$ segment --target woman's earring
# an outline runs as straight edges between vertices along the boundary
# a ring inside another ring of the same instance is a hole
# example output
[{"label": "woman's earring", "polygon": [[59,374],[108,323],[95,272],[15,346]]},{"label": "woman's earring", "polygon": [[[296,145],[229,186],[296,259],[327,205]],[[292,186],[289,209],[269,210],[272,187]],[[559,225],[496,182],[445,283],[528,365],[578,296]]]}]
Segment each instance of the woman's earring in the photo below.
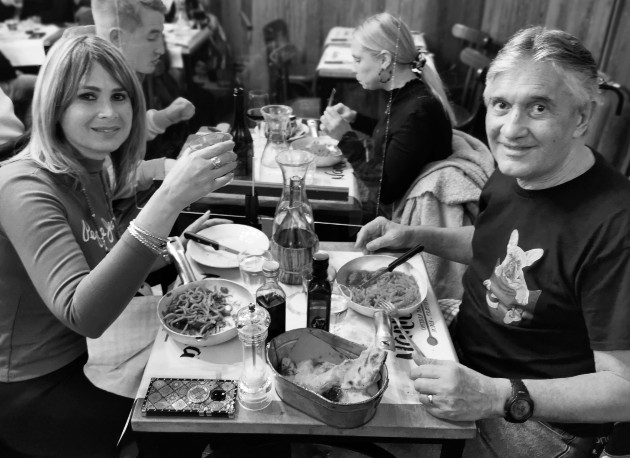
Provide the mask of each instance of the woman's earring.
[{"label": "woman's earring", "polygon": [[[392,77],[392,73],[393,73],[391,68],[385,69],[382,68],[379,72],[379,74],[378,72],[379,82],[384,83],[386,83],[390,81]],[[386,72],[386,75],[384,79],[383,77],[383,73]]]}]

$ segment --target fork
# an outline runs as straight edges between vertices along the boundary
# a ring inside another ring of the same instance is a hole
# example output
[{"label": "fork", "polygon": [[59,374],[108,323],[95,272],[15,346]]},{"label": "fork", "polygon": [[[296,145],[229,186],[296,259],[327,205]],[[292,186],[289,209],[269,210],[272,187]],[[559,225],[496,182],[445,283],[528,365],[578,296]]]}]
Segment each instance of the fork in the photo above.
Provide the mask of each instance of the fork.
[{"label": "fork", "polygon": [[385,311],[387,315],[394,319],[404,337],[418,354],[423,357],[426,357],[422,351],[407,333],[402,326],[400,321],[398,317],[400,313],[397,307],[392,304],[391,302],[383,300],[378,300],[377,305]]}]

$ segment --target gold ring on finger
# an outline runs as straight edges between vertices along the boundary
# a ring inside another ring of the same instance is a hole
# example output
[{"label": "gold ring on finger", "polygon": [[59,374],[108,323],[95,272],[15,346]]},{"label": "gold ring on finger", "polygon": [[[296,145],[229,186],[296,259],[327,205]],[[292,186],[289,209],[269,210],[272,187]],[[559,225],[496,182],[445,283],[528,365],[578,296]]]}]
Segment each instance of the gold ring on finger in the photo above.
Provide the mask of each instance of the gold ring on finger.
[{"label": "gold ring on finger", "polygon": [[221,167],[222,165],[222,163],[221,159],[217,156],[212,158],[211,157],[210,162],[211,164],[213,169],[217,169]]}]

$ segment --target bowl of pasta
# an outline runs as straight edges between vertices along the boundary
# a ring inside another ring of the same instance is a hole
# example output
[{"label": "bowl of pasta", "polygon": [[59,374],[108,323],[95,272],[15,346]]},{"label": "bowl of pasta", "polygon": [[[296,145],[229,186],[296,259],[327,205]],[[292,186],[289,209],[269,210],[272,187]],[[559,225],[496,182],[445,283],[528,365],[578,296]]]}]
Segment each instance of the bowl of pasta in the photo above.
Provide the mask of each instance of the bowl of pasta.
[{"label": "bowl of pasta", "polygon": [[353,293],[352,299],[348,304],[351,309],[365,316],[372,317],[375,311],[379,309],[376,304],[380,300],[386,300],[393,303],[403,315],[409,314],[417,310],[426,296],[428,287],[426,277],[408,262],[403,263],[391,272],[387,272],[364,288],[357,287],[367,276],[380,269],[386,267],[397,258],[386,255],[366,255],[354,259],[346,263],[338,270],[336,279],[339,283],[348,287]]},{"label": "bowl of pasta", "polygon": [[234,338],[237,334],[235,319],[236,314],[240,308],[254,301],[252,294],[243,286],[230,280],[220,279],[206,279],[187,283],[173,289],[163,296],[158,304],[158,316],[163,326],[173,339],[183,344],[200,347],[220,344]]}]

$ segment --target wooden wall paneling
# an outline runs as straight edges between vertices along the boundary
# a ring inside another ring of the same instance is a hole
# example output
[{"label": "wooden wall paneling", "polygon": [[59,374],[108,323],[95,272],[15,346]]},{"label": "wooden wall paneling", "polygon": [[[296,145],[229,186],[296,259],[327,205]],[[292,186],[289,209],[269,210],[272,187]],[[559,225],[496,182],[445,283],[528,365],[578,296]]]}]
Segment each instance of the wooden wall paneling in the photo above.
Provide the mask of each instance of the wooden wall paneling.
[{"label": "wooden wall paneling", "polygon": [[[620,12],[620,17],[616,19],[618,24],[615,36],[611,38],[611,52],[608,61],[603,69],[612,79],[626,88],[630,88],[630,1],[625,1]],[[630,99],[626,99],[626,104],[630,104]]]},{"label": "wooden wall paneling", "polygon": [[547,27],[560,29],[577,36],[591,52],[598,62],[602,53],[611,11],[613,0],[550,0],[546,18],[544,23]]}]

